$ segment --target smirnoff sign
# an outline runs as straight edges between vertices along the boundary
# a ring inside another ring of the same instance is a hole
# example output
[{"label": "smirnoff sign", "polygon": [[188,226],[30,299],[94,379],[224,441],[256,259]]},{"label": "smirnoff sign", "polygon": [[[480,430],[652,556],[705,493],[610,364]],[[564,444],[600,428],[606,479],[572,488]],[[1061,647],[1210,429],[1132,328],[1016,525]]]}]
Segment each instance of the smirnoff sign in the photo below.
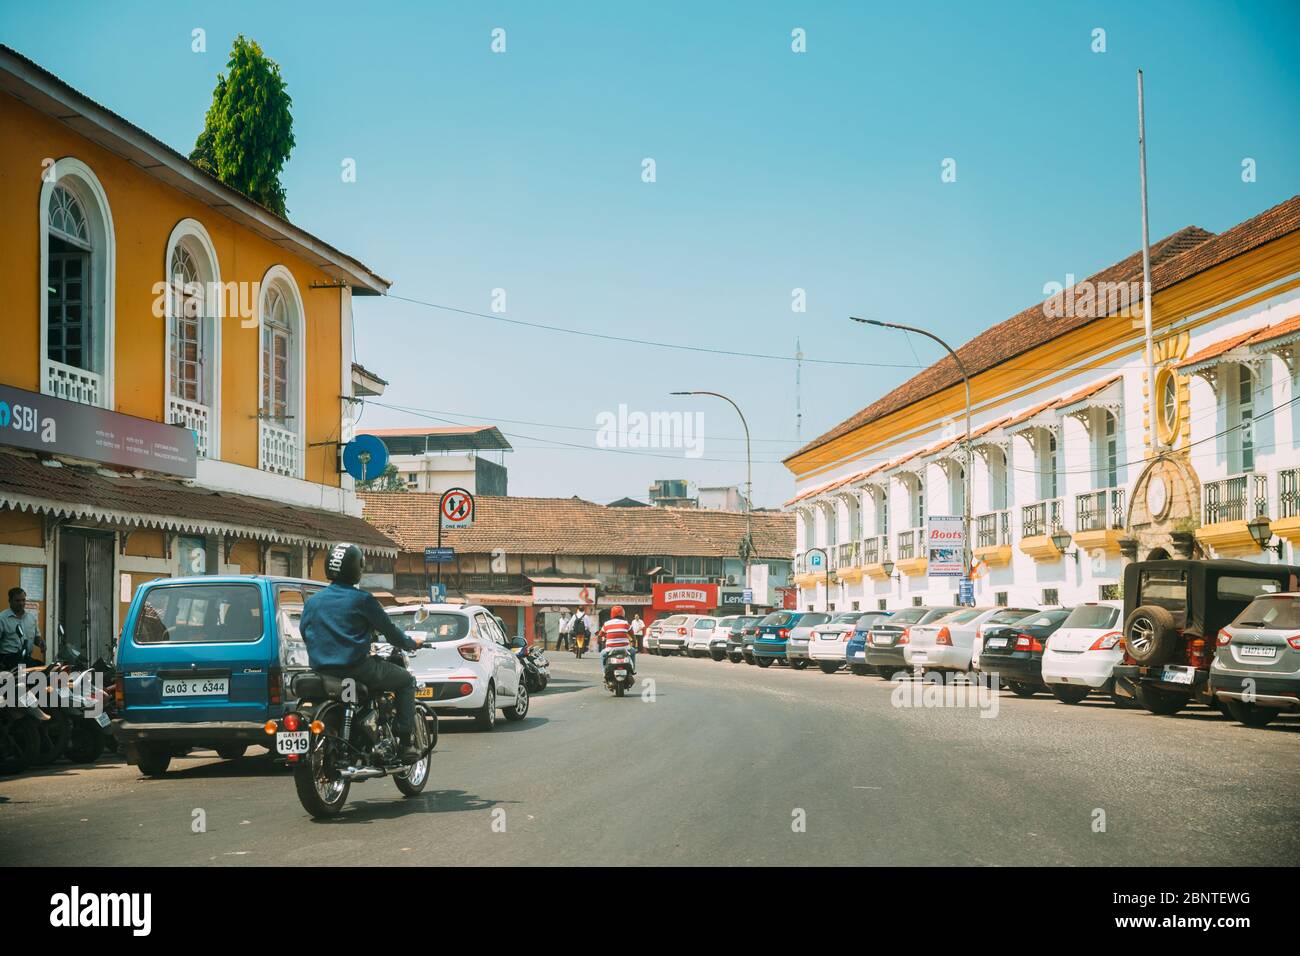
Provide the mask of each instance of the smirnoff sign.
[{"label": "smirnoff sign", "polygon": [[683,612],[702,612],[716,608],[719,604],[719,589],[717,584],[689,585],[673,583],[659,583],[652,585],[653,599],[653,607],[657,610]]}]

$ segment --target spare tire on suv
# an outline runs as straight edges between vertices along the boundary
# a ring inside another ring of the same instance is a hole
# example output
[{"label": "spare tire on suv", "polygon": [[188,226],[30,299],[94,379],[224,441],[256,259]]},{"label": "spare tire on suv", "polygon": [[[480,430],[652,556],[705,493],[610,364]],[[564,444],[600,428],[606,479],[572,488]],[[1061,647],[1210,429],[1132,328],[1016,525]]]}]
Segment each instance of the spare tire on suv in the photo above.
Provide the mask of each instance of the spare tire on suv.
[{"label": "spare tire on suv", "polygon": [[1181,641],[1172,613],[1165,608],[1154,605],[1143,605],[1134,609],[1125,620],[1123,631],[1128,655],[1140,665],[1153,666],[1171,662],[1178,657]]}]

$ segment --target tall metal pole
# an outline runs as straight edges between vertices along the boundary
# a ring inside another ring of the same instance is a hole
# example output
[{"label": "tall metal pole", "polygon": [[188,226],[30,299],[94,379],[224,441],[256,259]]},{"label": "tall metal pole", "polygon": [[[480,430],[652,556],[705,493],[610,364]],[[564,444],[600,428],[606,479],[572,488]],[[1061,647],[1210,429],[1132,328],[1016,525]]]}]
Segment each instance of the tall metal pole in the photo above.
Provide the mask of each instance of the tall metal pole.
[{"label": "tall metal pole", "polygon": [[[753,548],[752,533],[752,459],[750,434],[745,416],[736,402],[726,395],[711,391],[696,390],[692,391],[674,391],[672,395],[705,395],[719,398],[731,404],[740,418],[745,433],[747,465],[746,498],[745,502],[746,532],[744,547],[745,589],[751,588],[750,569]],[[750,602],[745,602],[745,615],[750,616],[752,606]]]},{"label": "tall metal pole", "polygon": [[810,554],[814,552],[820,553],[823,557],[825,576],[825,593],[824,610],[829,613],[830,581],[830,571],[829,554],[828,550],[820,547],[808,548],[804,553],[806,558]]},{"label": "tall metal pole", "polygon": [[971,420],[972,416],[972,406],[970,380],[963,362],[954,349],[938,336],[923,329],[906,325],[856,317],[850,317],[852,321],[882,327],[914,332],[929,338],[941,345],[953,358],[962,376],[965,392],[964,478],[963,529],[964,535],[963,558],[963,580],[971,580],[972,550],[972,538],[971,534],[972,512],[973,461],[971,448],[972,436]]},{"label": "tall metal pole", "polygon": [[1145,362],[1147,370],[1148,421],[1153,452],[1158,453],[1162,450],[1156,416],[1158,412],[1155,377],[1152,308],[1152,292],[1150,272],[1150,252],[1148,214],[1143,72],[1140,68],[1137,72],[1141,220],[1143,276],[1143,313],[1145,344]]}]

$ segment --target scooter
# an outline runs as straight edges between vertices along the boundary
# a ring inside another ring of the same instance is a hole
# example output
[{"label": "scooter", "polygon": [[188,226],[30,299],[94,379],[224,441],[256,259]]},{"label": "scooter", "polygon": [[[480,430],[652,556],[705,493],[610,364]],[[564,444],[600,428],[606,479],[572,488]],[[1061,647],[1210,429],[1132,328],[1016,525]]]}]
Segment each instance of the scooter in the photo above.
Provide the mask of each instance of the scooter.
[{"label": "scooter", "polygon": [[572,636],[574,656],[580,660],[587,649],[587,635],[578,634]]},{"label": "scooter", "polygon": [[626,691],[631,688],[635,681],[630,654],[625,650],[620,648],[609,652],[605,662],[604,673],[605,687],[618,697],[623,697]]},{"label": "scooter", "polygon": [[522,665],[527,689],[532,693],[536,693],[544,689],[549,682],[549,661],[542,650],[535,645],[518,649],[517,656]]},{"label": "scooter", "polygon": [[17,773],[38,762],[45,744],[42,728],[50,719],[38,705],[37,696],[27,688],[23,668],[19,667],[0,673],[0,680],[10,685],[0,691],[0,774]]}]

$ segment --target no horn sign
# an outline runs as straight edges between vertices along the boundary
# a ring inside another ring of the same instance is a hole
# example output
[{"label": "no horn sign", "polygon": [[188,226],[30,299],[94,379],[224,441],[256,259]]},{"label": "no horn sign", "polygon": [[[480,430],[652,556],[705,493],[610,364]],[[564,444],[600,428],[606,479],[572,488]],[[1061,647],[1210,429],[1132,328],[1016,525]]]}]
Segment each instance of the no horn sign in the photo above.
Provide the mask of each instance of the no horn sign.
[{"label": "no horn sign", "polygon": [[441,524],[442,528],[465,528],[471,526],[474,520],[474,500],[472,494],[463,488],[454,488],[444,492],[440,502]]}]

